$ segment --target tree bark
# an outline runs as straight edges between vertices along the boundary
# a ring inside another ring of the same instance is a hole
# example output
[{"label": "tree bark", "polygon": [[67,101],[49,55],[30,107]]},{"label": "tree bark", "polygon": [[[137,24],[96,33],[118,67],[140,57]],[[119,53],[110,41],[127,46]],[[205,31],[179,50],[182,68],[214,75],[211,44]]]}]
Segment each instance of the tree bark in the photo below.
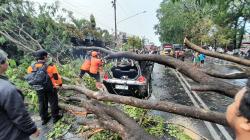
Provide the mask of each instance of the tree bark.
[{"label": "tree bark", "polygon": [[[89,119],[88,121],[84,120],[80,122],[90,126],[91,127],[101,127],[112,131],[117,133],[125,140],[137,140],[141,139],[146,140],[156,140],[157,138],[148,134],[143,128],[141,128],[137,122],[131,118],[126,114],[120,110],[113,106],[109,106],[98,101],[94,100],[87,100],[80,98],[68,98],[68,100],[76,100],[81,102],[80,105],[81,105],[88,110],[87,111],[92,113],[96,115],[98,118],[98,120],[92,121],[95,124],[90,124]],[[78,107],[73,107],[76,108]]]},{"label": "tree bark", "polygon": [[250,77],[250,74],[244,72],[234,73],[228,74],[224,74],[212,71],[204,71],[205,73],[209,75],[217,78],[228,79],[244,79]]},{"label": "tree bark", "polygon": [[173,103],[165,101],[155,101],[143,100],[132,97],[128,97],[110,94],[105,91],[99,92],[95,92],[78,86],[68,85],[63,85],[62,89],[69,90],[73,90],[78,92],[84,94],[89,97],[95,99],[102,101],[112,101],[112,102],[124,104],[146,109],[150,109],[162,111],[176,114],[188,117],[190,117],[203,120],[212,122],[224,125],[227,125],[226,118],[225,120],[225,115],[222,113],[212,111],[183,105]]}]

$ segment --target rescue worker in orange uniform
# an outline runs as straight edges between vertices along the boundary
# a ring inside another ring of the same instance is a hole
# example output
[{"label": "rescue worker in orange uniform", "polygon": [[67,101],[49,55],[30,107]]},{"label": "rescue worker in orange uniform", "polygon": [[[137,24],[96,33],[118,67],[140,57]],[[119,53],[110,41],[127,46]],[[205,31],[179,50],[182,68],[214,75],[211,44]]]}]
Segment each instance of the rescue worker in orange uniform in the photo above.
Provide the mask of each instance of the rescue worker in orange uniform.
[{"label": "rescue worker in orange uniform", "polygon": [[[57,70],[56,66],[53,64],[47,64],[48,58],[48,53],[44,50],[37,50],[39,51],[35,52],[35,56],[37,61],[34,65],[36,68],[40,68],[41,67],[45,64],[47,65],[47,73],[49,76],[52,83],[52,85],[41,90],[37,91],[38,98],[39,102],[39,114],[41,118],[42,122],[42,125],[44,125],[48,123],[51,117],[49,116],[48,111],[48,102],[50,103],[51,113],[51,115],[53,119],[53,123],[55,123],[60,119],[62,118],[62,115],[59,115],[58,97],[57,92],[58,87],[62,86],[62,79]],[[33,71],[32,66],[29,66],[27,72],[30,73]]]},{"label": "rescue worker in orange uniform", "polygon": [[91,62],[90,71],[89,69],[90,74],[94,79],[95,77],[96,82],[96,86],[98,89],[101,88],[100,77],[100,73],[102,70],[102,63],[101,59],[98,58],[98,53],[96,51],[92,51],[91,54],[92,58],[91,56]]},{"label": "rescue worker in orange uniform", "polygon": [[90,68],[91,64],[91,53],[89,52],[87,52],[85,59],[82,65],[81,64],[80,73],[79,77],[82,78],[83,77],[85,73],[89,73]]}]

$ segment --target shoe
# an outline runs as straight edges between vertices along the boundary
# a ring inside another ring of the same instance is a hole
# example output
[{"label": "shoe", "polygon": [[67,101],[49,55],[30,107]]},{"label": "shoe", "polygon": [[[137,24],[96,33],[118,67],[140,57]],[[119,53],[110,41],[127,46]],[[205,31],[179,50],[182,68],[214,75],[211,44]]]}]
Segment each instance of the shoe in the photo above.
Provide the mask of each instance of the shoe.
[{"label": "shoe", "polygon": [[46,119],[42,120],[42,125],[46,125],[49,121],[51,118],[51,116],[48,116]]},{"label": "shoe", "polygon": [[53,122],[54,124],[64,116],[62,115],[58,115],[57,117],[53,118]]}]

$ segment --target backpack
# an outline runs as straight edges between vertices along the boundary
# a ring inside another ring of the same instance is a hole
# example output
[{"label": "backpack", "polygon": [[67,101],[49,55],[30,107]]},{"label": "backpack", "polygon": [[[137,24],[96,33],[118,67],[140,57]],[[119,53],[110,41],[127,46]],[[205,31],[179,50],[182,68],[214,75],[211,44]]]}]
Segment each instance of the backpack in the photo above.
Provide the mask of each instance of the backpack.
[{"label": "backpack", "polygon": [[43,64],[43,66],[39,68],[36,68],[35,66],[36,62],[35,64],[31,65],[32,69],[32,72],[29,74],[25,76],[25,79],[31,87],[37,91],[44,90],[51,90],[53,89],[53,85],[51,80],[47,72],[47,68],[48,66],[47,64]]}]

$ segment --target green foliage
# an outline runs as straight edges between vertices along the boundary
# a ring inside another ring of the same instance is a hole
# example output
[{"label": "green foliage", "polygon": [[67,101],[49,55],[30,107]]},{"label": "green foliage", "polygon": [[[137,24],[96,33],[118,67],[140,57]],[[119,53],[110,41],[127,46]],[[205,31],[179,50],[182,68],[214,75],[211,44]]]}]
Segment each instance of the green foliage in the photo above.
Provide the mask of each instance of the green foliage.
[{"label": "green foliage", "polygon": [[160,35],[160,41],[163,43],[183,43],[183,37],[187,36],[191,37],[193,42],[199,45],[209,44],[214,45],[218,45],[222,47],[227,46],[230,44],[234,47],[238,47],[242,39],[242,35],[246,32],[246,28],[243,24],[249,21],[249,13],[250,9],[249,2],[236,0],[237,1],[223,0],[219,1],[207,0],[174,0],[170,1],[168,0],[164,0],[157,11],[157,16],[160,22],[155,27],[156,33]]},{"label": "green foliage", "polygon": [[168,124],[167,128],[167,132],[168,132],[170,136],[174,137],[178,140],[192,140],[192,138],[185,134],[183,130],[177,126],[173,124]]},{"label": "green foliage", "polygon": [[6,39],[2,36],[0,36],[0,45],[3,45],[6,41]]},{"label": "green foliage", "polygon": [[[0,45],[8,41],[8,46],[17,46],[19,50],[26,52],[33,52],[36,50],[43,48],[48,51],[53,58],[57,58],[62,62],[69,62],[68,58],[72,57],[71,49],[72,49],[70,40],[74,37],[78,40],[82,40],[88,37],[101,40],[108,44],[112,44],[112,37],[107,30],[103,30],[96,26],[95,16],[91,15],[89,20],[83,19],[76,19],[73,15],[73,13],[59,7],[57,2],[50,4],[44,4],[42,5],[28,1],[22,1],[11,3],[18,0],[6,0],[2,6],[1,4],[0,11],[1,20],[0,25]],[[64,16],[68,12],[68,17]],[[66,19],[70,19],[70,22],[66,21]],[[38,9],[34,8],[38,6]]]},{"label": "green foliage", "polygon": [[131,51],[132,50],[133,51],[137,49],[141,49],[143,45],[142,40],[140,37],[136,36],[131,36],[133,37],[128,37],[128,39],[127,43],[124,44],[122,48],[123,51]]},{"label": "green foliage", "polygon": [[96,28],[96,23],[95,18],[93,14],[91,14],[90,17],[91,28],[94,29]]},{"label": "green foliage", "polygon": [[147,110],[131,106],[127,105],[124,105],[123,108],[124,112],[126,113],[131,117],[136,120],[138,120],[143,117],[144,117],[144,115],[147,111]]},{"label": "green foliage", "polygon": [[32,89],[26,81],[25,82],[23,78],[26,74],[26,71],[29,65],[27,61],[28,60],[21,60],[22,64],[17,66],[15,61],[11,59],[7,61],[9,62],[9,67],[6,73],[6,74],[9,78],[9,80],[15,84],[19,89],[21,89],[24,94],[26,100],[29,105],[29,109],[36,112],[38,111],[38,98],[35,91]]},{"label": "green foliage", "polygon": [[102,131],[96,134],[91,137],[90,136],[90,140],[122,140],[122,138],[117,134],[107,130],[103,130],[105,131]]},{"label": "green foliage", "polygon": [[71,78],[75,78],[79,75],[76,75],[80,72],[80,68],[81,62],[78,60],[74,61],[70,62],[72,63],[62,65],[58,70],[60,74],[61,75],[62,75],[68,78],[73,79]]},{"label": "green foliage", "polygon": [[53,127],[52,130],[50,130],[47,136],[48,139],[50,140],[55,139],[59,139],[63,137],[69,130],[71,128],[71,124],[68,124],[63,121],[71,122],[74,121],[70,118],[67,118],[67,121],[65,116],[64,118],[63,118],[56,123]]},{"label": "green foliage", "polygon": [[[76,60],[70,62],[72,63],[65,64],[59,67],[61,68],[58,69],[61,76],[62,74],[65,78],[66,77],[70,79],[70,84],[82,84],[80,80],[78,79],[78,75],[80,72],[80,67],[83,62],[83,60],[78,59]],[[83,78],[83,82],[83,83],[87,88],[91,90],[96,91],[98,90],[95,85],[96,81],[95,79],[86,74],[85,75]],[[64,81],[63,84],[68,83],[68,81]],[[82,79],[80,79],[81,81]]]},{"label": "green foliage", "polygon": [[123,108],[124,112],[127,113],[127,114],[138,122],[139,122],[142,127],[145,128],[146,131],[152,135],[157,136],[163,136],[164,134],[164,121],[161,117],[157,116],[150,115],[148,114],[148,110],[143,109],[126,105],[124,105]]},{"label": "green foliage", "polygon": [[95,85],[96,81],[94,78],[93,78],[89,76],[85,75],[83,78],[84,82],[84,85],[89,89],[94,91],[98,91],[98,89],[96,87],[96,83]]},{"label": "green foliage", "polygon": [[104,63],[103,68],[104,71],[108,71],[109,70],[113,67],[113,63]]},{"label": "green foliage", "polygon": [[164,119],[158,116],[154,116],[148,115],[149,116],[145,117],[142,123],[142,125],[146,130],[149,134],[160,137],[161,136],[163,136],[165,131],[163,130],[165,130],[164,125]]}]

